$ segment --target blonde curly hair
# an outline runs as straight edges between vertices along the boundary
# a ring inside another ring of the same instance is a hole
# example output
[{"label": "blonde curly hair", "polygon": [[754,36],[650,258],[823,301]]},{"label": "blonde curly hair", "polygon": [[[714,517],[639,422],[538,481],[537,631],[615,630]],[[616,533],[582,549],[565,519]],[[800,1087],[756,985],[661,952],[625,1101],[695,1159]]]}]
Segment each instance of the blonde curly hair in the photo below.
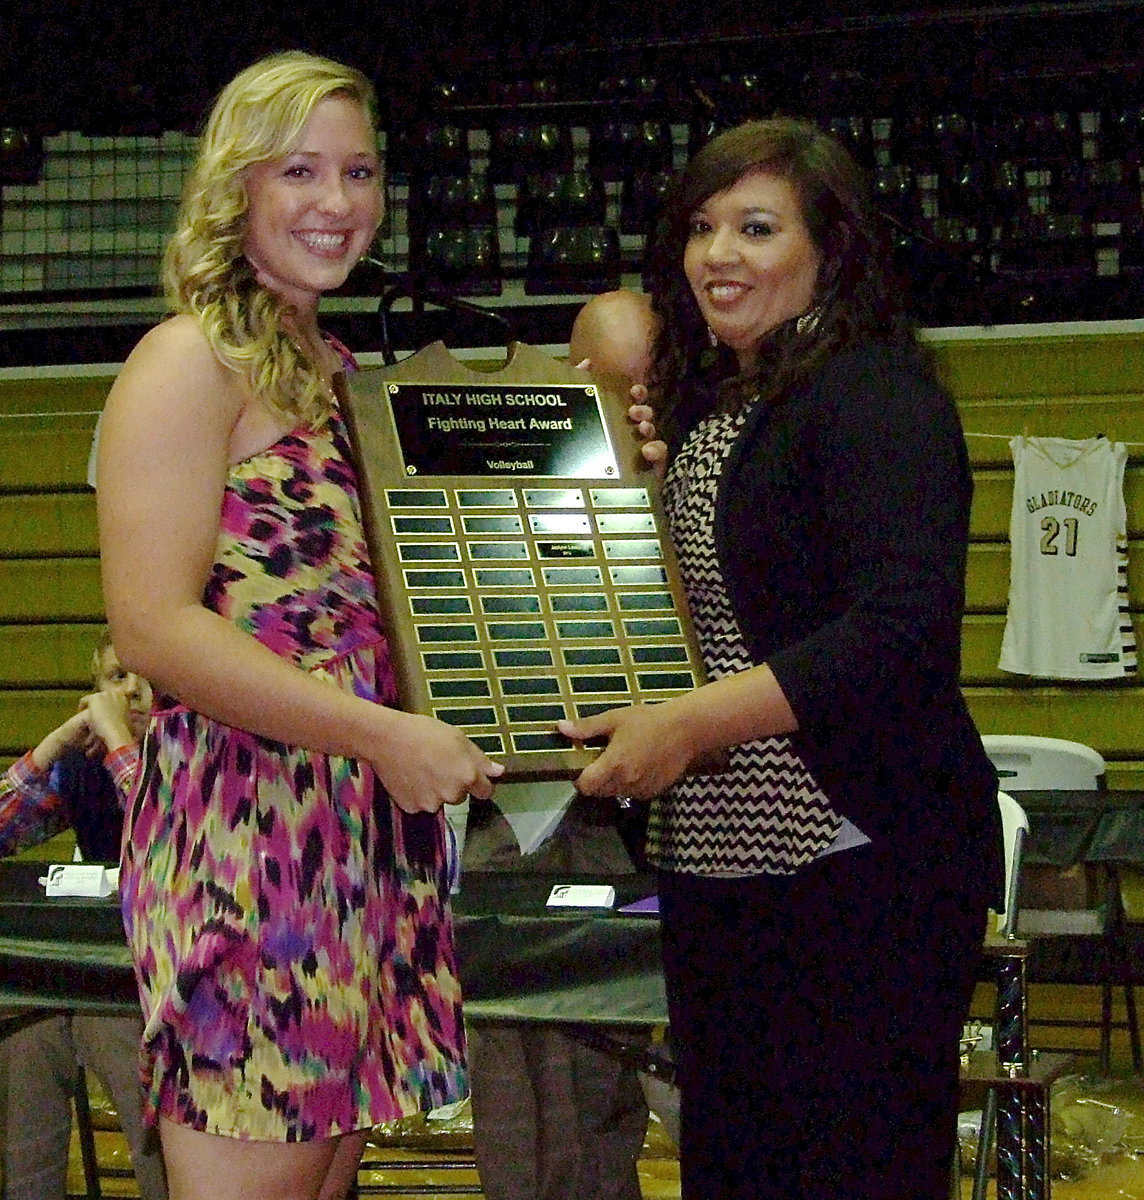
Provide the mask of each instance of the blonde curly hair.
[{"label": "blonde curly hair", "polygon": [[219,360],[245,378],[256,394],[280,414],[309,423],[321,422],[329,413],[329,398],[318,366],[307,358],[287,331],[288,304],[258,283],[244,252],[248,204],[244,175],[249,167],[287,155],[298,142],[315,107],[330,96],[343,96],[360,105],[372,129],[376,130],[376,94],[369,80],[356,69],[299,50],[270,55],[240,72],[219,94],[200,140],[196,161],[186,182],[176,229],[166,248],[163,271],[164,291],[173,312],[194,315]]}]

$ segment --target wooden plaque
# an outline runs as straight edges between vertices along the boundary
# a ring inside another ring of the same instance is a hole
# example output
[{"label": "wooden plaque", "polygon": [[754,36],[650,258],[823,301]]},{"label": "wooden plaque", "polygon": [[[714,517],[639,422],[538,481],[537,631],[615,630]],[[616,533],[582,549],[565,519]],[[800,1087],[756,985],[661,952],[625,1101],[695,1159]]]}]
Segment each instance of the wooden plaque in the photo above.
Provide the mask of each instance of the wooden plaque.
[{"label": "wooden plaque", "polygon": [[553,730],[557,719],[668,698],[703,682],[702,661],[690,626],[656,486],[627,415],[626,386],[604,382],[524,344],[515,344],[503,370],[475,371],[456,360],[439,341],[393,367],[362,370],[350,380],[346,414],[357,455],[365,524],[403,706],[460,727],[517,779],[572,778],[597,751],[573,745]]}]

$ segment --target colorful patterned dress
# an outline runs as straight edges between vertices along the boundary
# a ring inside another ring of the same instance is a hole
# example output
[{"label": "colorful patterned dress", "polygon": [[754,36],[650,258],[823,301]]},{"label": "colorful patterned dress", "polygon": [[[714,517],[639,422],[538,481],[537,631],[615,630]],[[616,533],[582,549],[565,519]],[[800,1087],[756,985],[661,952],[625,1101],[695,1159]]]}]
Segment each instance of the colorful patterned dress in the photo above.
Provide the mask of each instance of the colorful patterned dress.
[{"label": "colorful patterned dress", "polygon": [[[144,753],[144,771],[125,823],[121,897],[145,1016],[144,1071],[152,1113],[206,1132],[260,1140],[297,1141],[337,1135],[450,1102],[465,1094],[464,1040],[449,909],[444,820],[439,814],[406,815],[392,804],[370,767],[353,759],[307,751],[224,725],[159,697]],[[344,425],[337,410],[323,428],[297,430],[231,469],[223,502],[217,553],[204,602],[277,653],[332,685],[385,704],[394,701],[393,676],[379,618]]]}]

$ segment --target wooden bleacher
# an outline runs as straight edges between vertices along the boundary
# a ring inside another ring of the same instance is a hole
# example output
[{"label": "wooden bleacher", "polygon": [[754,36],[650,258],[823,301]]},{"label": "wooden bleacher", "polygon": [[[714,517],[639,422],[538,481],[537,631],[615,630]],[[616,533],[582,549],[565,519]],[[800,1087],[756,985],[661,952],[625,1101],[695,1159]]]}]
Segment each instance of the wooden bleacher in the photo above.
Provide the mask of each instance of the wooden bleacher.
[{"label": "wooden bleacher", "polygon": [[[1008,583],[1008,527],[1013,473],[1006,437],[1019,433],[1085,438],[1100,433],[1131,444],[1126,491],[1129,524],[1131,601],[1135,621],[1144,623],[1144,322],[938,331],[929,335],[960,407],[976,479],[963,640],[963,679],[970,705],[982,732],[1021,732],[1073,738],[1095,746],[1108,761],[1110,787],[1144,788],[1144,685],[1134,680],[1095,684],[1041,684],[1000,672],[996,666],[1004,622]],[[85,482],[87,458],[96,418],[110,384],[113,367],[0,370],[0,763],[8,762],[72,710],[87,681],[89,653],[102,618],[94,499]]]}]

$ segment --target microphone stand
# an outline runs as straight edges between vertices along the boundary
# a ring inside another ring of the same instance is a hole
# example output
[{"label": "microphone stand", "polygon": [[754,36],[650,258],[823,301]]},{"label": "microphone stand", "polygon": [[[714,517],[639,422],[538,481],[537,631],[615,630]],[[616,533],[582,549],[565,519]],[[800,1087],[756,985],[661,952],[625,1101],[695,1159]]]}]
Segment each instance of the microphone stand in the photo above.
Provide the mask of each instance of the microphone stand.
[{"label": "microphone stand", "polygon": [[[389,318],[394,301],[403,297],[412,301],[417,308],[423,309],[426,304],[478,317],[497,324],[506,351],[506,358],[515,339],[510,321],[499,312],[456,296],[440,288],[422,283],[406,274],[399,277],[385,288],[380,297],[377,311],[380,325],[382,358],[387,367],[396,364]],[[368,256],[365,261],[384,270],[384,264]]]}]

